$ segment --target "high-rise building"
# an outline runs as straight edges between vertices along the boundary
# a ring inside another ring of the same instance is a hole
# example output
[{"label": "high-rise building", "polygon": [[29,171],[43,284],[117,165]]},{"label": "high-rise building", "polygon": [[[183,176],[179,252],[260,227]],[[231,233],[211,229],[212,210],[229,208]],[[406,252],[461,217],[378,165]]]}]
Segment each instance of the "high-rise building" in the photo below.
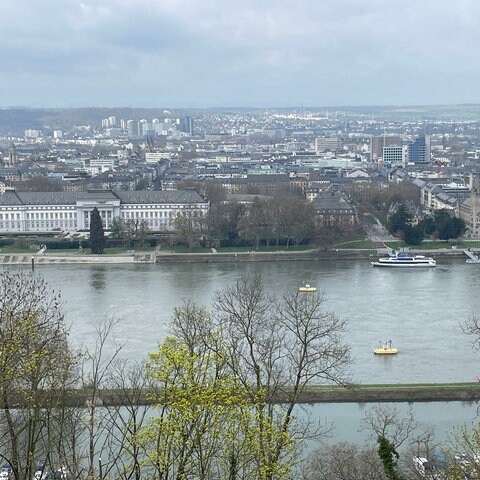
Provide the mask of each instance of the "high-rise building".
[{"label": "high-rise building", "polygon": [[188,116],[181,118],[178,123],[179,126],[179,130],[185,133],[190,136],[194,136],[194,121],[192,117]]},{"label": "high-rise building", "polygon": [[380,136],[372,136],[370,140],[370,161],[375,162],[379,161],[383,156],[383,148],[391,146],[402,146],[402,139],[400,136],[386,135]]},{"label": "high-rise building", "polygon": [[412,141],[407,144],[407,157],[406,159],[408,163],[416,164],[421,163],[426,163],[430,162],[431,157],[430,152],[430,135],[422,135],[417,137]]},{"label": "high-rise building", "polygon": [[140,136],[139,135],[139,123],[136,121],[132,120],[128,120],[127,123],[127,133],[128,137],[132,137],[132,138]]}]

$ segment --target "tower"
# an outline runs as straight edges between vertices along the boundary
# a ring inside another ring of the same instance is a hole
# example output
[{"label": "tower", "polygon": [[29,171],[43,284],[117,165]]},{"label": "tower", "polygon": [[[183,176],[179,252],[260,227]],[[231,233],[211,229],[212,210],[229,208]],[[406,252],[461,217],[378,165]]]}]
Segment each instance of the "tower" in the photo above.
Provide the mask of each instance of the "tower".
[{"label": "tower", "polygon": [[430,135],[422,135],[417,137],[407,145],[407,154],[408,162],[415,164],[422,163],[426,163],[430,162],[431,158],[430,147]]},{"label": "tower", "polygon": [[13,167],[17,166],[18,162],[17,153],[15,145],[12,143],[9,148],[8,155],[8,167]]},{"label": "tower", "polygon": [[479,220],[478,215],[480,212],[480,205],[479,178],[477,173],[471,173],[470,176],[471,205],[471,218],[470,222],[471,230],[472,235],[476,238],[478,235],[478,227],[480,223]]}]

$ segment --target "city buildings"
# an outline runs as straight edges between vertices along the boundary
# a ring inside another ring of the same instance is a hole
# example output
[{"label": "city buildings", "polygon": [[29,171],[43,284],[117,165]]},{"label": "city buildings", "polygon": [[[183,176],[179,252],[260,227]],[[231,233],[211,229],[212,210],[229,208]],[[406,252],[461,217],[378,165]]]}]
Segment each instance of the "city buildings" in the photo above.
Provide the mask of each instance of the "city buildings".
[{"label": "city buildings", "polygon": [[39,190],[43,186],[49,189],[80,194],[95,190],[171,192],[193,185],[200,191],[205,191],[206,184],[214,184],[226,194],[231,193],[280,197],[293,194],[307,201],[324,189],[318,186],[319,179],[344,192],[348,202],[348,190],[377,191],[385,188],[390,183],[409,182],[418,188],[419,200],[427,198],[422,207],[430,212],[443,206],[467,217],[474,208],[469,201],[472,189],[468,183],[455,187],[452,182],[480,169],[480,121],[472,120],[453,121],[409,119],[386,112],[383,119],[374,120],[373,115],[356,111],[263,110],[239,111],[140,109],[102,109],[99,114],[92,108],[90,121],[82,110],[82,122],[76,121],[74,111],[70,122],[60,123],[48,118],[42,126],[37,122],[28,123],[28,112],[15,112],[15,116],[26,115],[15,131],[0,124],[0,180],[3,191]]},{"label": "city buildings", "polygon": [[402,146],[402,138],[397,135],[387,135],[375,136],[375,135],[370,138],[370,162],[376,162],[383,159],[384,149],[391,146],[400,147]]}]

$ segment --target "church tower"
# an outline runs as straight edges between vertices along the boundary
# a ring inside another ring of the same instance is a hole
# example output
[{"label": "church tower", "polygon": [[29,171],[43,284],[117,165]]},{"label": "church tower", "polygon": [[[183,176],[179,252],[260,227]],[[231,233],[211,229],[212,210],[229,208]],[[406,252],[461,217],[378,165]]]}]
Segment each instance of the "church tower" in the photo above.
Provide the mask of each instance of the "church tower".
[{"label": "church tower", "polygon": [[16,148],[13,142],[9,148],[8,155],[8,163],[7,167],[15,167],[18,165],[18,161]]}]

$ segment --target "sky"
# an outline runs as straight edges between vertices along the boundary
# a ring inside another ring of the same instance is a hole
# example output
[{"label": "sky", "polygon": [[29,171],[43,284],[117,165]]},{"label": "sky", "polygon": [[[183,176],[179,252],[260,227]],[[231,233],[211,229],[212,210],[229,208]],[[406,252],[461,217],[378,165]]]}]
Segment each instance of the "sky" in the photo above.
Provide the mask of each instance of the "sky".
[{"label": "sky", "polygon": [[475,0],[127,0],[0,0],[0,106],[55,107],[175,107],[179,108],[332,106],[373,105],[424,105],[480,103],[480,27],[480,2]]}]

